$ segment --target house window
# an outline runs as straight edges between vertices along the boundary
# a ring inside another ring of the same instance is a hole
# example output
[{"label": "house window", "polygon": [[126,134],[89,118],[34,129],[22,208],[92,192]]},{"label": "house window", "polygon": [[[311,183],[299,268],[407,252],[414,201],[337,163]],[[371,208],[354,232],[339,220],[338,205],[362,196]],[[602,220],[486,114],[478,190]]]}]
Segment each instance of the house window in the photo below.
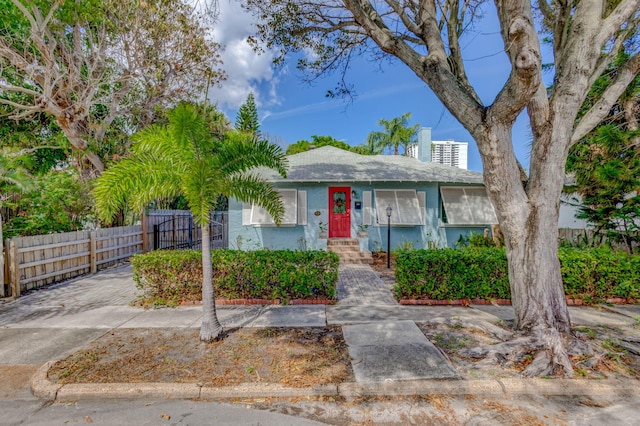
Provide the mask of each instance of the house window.
[{"label": "house window", "polygon": [[[298,217],[298,199],[303,199],[306,203],[306,191],[299,191],[300,193],[304,192],[304,197],[299,197],[298,191],[294,189],[277,189],[277,192],[281,195],[284,205],[285,211],[280,225],[296,225]],[[243,207],[248,215],[244,215],[249,225],[276,225],[271,215],[265,209],[254,204],[249,205],[245,204]]]},{"label": "house window", "polygon": [[494,209],[484,187],[440,187],[443,208],[442,221],[449,224],[456,225],[485,225],[498,223]]},{"label": "house window", "polygon": [[391,225],[424,225],[425,197],[413,190],[374,190],[375,200],[376,223],[382,225],[387,224],[387,220],[386,210],[387,206],[392,206]]}]

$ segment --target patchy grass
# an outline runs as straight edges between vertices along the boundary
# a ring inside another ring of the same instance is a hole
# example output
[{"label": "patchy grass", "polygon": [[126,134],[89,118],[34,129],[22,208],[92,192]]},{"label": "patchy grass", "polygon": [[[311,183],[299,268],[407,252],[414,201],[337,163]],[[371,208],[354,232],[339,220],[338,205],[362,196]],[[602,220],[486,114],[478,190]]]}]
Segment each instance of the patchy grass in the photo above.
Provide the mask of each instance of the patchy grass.
[{"label": "patchy grass", "polygon": [[91,343],[88,347],[57,362],[49,371],[49,377],[52,381],[62,383],[176,382],[181,383],[198,383],[211,386],[227,386],[250,382],[279,383],[294,387],[301,387],[350,381],[354,380],[346,345],[339,327],[322,328],[293,328],[239,329],[230,330],[222,340],[210,343],[200,342],[198,329],[177,330],[151,329],[117,329]]}]

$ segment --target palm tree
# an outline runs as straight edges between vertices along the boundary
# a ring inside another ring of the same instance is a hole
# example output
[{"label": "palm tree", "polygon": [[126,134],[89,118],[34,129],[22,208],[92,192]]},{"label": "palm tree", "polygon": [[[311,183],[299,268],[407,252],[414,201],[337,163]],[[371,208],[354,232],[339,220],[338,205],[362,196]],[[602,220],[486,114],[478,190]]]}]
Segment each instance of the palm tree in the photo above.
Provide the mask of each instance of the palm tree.
[{"label": "palm tree", "polygon": [[[27,170],[21,163],[21,157],[20,152],[16,153],[8,149],[2,149],[0,152],[0,284],[4,285],[4,266],[3,243],[3,232],[2,221],[3,223],[2,211],[3,203],[9,198],[9,194],[2,192],[6,189],[12,192],[28,190],[31,185],[31,177]],[[3,288],[0,292],[0,296],[4,296]]]},{"label": "palm tree", "polygon": [[367,140],[367,145],[371,151],[376,150],[382,151],[388,147],[394,147],[394,155],[398,155],[400,146],[404,147],[406,152],[407,145],[415,141],[416,135],[420,124],[409,127],[408,122],[411,116],[409,112],[390,120],[384,119],[379,119],[378,124],[384,128],[384,132],[374,131],[369,134]]},{"label": "palm tree", "polygon": [[211,261],[209,228],[210,212],[219,195],[233,197],[244,202],[253,202],[265,208],[279,224],[285,208],[277,191],[251,171],[255,167],[263,166],[277,170],[282,176],[286,176],[286,161],[282,150],[278,147],[237,132],[227,132],[223,138],[213,138],[200,109],[191,104],[181,104],[169,112],[169,123],[164,126],[153,125],[135,135],[130,155],[111,168],[105,171],[97,181],[94,193],[99,216],[106,221],[112,220],[119,209],[128,204],[138,212],[154,199],[179,195],[184,195],[196,223],[202,228],[202,267],[203,271],[202,292],[203,317],[200,336],[203,341],[210,341],[218,338],[222,329],[216,314]]}]

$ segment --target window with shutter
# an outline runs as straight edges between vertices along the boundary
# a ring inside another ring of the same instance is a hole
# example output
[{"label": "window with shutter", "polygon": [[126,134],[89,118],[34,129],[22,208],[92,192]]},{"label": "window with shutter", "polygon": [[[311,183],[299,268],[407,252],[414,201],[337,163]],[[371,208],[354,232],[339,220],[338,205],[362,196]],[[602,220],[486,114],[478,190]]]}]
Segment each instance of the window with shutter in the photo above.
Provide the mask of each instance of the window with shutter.
[{"label": "window with shutter", "polygon": [[489,199],[485,187],[441,187],[440,192],[442,197],[443,207],[445,211],[446,223],[454,225],[485,225],[498,223],[494,208]]},{"label": "window with shutter", "polygon": [[[282,198],[284,204],[285,210],[281,223],[281,225],[294,225],[297,223],[298,203],[297,191],[294,189],[277,189]],[[250,223],[253,225],[275,225],[275,222],[270,214],[263,208],[253,204],[251,207],[251,212]]]},{"label": "window with shutter", "polygon": [[391,220],[391,225],[422,225],[424,222],[424,215],[420,208],[420,204],[416,190],[374,190],[375,202],[376,222],[379,224],[387,224],[386,208],[390,205],[392,209]]}]

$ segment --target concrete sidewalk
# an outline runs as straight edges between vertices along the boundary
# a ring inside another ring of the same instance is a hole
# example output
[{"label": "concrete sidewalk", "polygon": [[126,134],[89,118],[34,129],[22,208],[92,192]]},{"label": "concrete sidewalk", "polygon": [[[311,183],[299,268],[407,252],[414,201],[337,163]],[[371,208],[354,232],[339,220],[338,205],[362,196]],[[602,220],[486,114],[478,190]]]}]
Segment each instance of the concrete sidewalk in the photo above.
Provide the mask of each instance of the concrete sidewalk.
[{"label": "concrete sidewalk", "polygon": [[[557,394],[564,392],[625,392],[628,384],[619,382],[585,386],[578,381],[558,381],[504,380],[476,381],[460,380],[455,370],[439,350],[429,342],[415,324],[437,318],[474,320],[479,319],[495,323],[513,320],[514,312],[510,306],[399,306],[393,299],[388,287],[369,266],[341,266],[338,295],[343,298],[337,305],[256,306],[221,306],[216,310],[224,328],[245,327],[323,327],[329,325],[342,325],[354,369],[356,383],[316,389],[290,389],[279,386],[252,386],[218,390],[192,385],[159,384],[69,385],[62,387],[46,382],[42,368],[34,383],[35,389],[42,397],[127,397],[159,394],[174,397],[222,397],[330,395],[366,395],[432,393],[465,393],[542,392]],[[90,276],[59,284],[0,305],[0,368],[3,378],[9,377],[9,372],[17,372],[13,380],[19,382],[35,371],[34,367],[66,356],[113,329],[122,328],[191,328],[200,326],[203,310],[198,306],[156,309],[146,309],[130,306],[137,294],[130,267],[126,265]],[[637,324],[640,314],[640,305],[615,307],[570,307],[572,320],[577,325],[603,325],[616,326]]]}]

